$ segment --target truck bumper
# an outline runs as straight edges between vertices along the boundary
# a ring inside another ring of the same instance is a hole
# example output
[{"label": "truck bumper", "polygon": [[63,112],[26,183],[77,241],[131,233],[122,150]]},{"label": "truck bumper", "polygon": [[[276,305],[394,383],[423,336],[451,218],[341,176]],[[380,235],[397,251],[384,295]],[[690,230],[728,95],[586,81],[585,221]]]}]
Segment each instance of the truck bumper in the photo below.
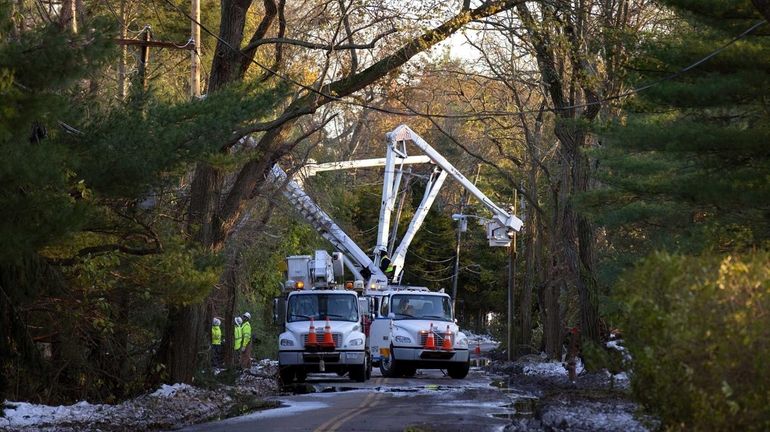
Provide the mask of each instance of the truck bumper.
[{"label": "truck bumper", "polygon": [[456,349],[451,351],[435,350],[425,350],[421,348],[393,347],[393,351],[394,358],[401,363],[406,363],[421,368],[429,369],[427,368],[439,369],[444,368],[453,363],[465,363],[469,361],[469,350]]},{"label": "truck bumper", "polygon": [[323,358],[326,368],[334,369],[335,365],[343,366],[362,365],[365,360],[365,351],[339,351],[323,352],[293,351],[279,351],[279,365],[284,366],[318,366]]}]

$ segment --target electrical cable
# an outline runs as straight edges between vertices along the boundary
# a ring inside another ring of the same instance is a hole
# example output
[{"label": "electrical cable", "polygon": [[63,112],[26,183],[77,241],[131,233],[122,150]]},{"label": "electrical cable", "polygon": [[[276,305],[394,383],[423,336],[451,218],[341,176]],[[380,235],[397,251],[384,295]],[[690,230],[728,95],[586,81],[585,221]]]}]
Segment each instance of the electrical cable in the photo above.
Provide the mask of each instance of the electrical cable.
[{"label": "electrical cable", "polygon": [[437,260],[432,260],[422,257],[414,252],[409,250],[408,254],[409,256],[413,256],[425,262],[438,264],[450,261],[451,260],[455,259],[455,256],[451,256],[445,259]]}]

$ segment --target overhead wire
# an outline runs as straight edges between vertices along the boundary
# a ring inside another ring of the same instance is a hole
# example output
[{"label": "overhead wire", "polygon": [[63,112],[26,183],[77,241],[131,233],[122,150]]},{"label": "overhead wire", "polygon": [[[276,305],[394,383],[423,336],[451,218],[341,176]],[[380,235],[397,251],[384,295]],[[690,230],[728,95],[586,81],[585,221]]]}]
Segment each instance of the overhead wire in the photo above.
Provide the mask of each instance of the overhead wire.
[{"label": "overhead wire", "polygon": [[454,255],[449,257],[445,259],[435,260],[431,260],[423,257],[416,253],[412,251],[409,251],[408,254],[409,256],[413,256],[425,262],[438,264],[450,261],[451,260],[456,259]]}]

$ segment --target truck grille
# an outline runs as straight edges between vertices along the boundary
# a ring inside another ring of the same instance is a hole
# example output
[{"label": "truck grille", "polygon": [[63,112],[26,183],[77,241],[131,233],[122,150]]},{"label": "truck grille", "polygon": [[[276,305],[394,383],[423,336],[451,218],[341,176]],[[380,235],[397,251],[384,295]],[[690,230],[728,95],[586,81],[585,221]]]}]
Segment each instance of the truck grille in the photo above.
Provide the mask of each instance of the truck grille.
[{"label": "truck grille", "polygon": [[[342,333],[331,333],[336,347],[342,347]],[[317,340],[320,344],[323,340],[324,331],[317,331],[316,333],[317,337]],[[303,345],[307,345],[309,333],[305,333],[303,336]]]},{"label": "truck grille", "polygon": [[[434,338],[435,344],[437,348],[441,348],[442,342],[443,344],[444,336],[445,332],[436,332],[434,329]],[[420,333],[420,345],[425,346],[428,336],[428,332]],[[454,337],[454,333],[450,333],[450,341],[453,342]]]}]

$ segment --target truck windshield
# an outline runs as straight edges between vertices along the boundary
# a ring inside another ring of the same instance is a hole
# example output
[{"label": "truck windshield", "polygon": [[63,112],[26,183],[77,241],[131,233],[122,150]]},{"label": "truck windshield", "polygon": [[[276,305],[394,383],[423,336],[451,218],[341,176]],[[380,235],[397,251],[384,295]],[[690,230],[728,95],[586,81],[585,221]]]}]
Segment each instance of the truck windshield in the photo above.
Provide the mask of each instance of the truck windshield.
[{"label": "truck windshield", "polygon": [[304,321],[308,321],[312,318],[315,320],[325,320],[328,316],[329,320],[358,322],[357,297],[349,294],[301,294],[290,296],[288,303],[288,309],[287,316],[288,322]]},{"label": "truck windshield", "polygon": [[390,304],[391,310],[395,315],[395,319],[425,319],[443,321],[452,321],[452,314],[450,301],[448,296],[409,294],[397,294],[392,296]]}]

